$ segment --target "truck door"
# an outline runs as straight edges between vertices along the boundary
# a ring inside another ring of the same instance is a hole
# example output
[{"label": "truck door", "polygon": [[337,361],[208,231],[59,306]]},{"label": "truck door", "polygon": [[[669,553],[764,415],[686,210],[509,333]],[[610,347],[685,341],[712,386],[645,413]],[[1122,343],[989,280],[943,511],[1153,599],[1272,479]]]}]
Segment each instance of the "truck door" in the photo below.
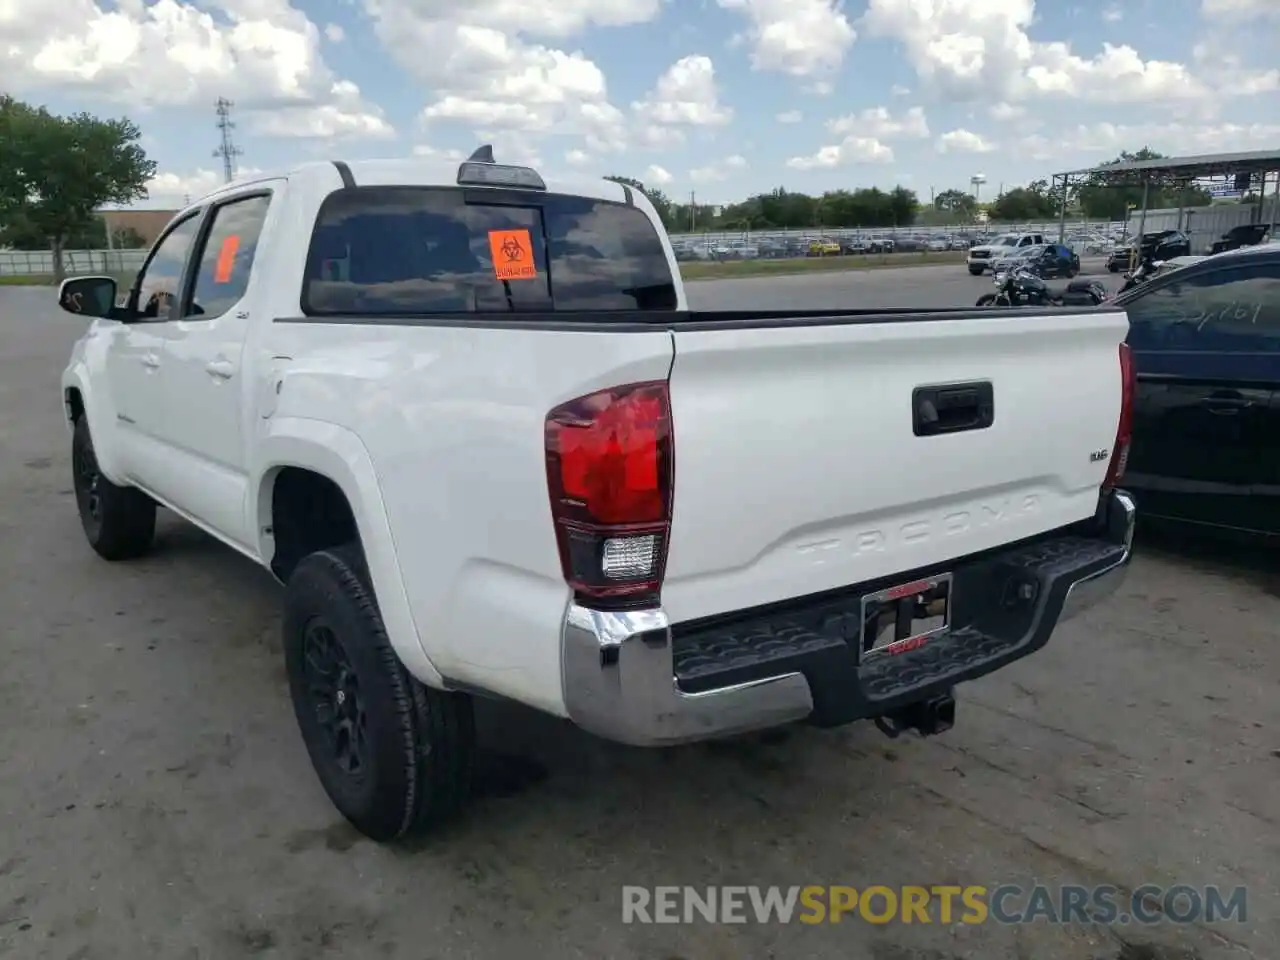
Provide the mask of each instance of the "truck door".
[{"label": "truck door", "polygon": [[258,183],[211,206],[194,252],[189,296],[180,304],[178,318],[166,325],[161,432],[172,466],[166,481],[173,487],[155,491],[236,542],[247,543],[245,503],[248,480],[245,441],[254,385],[246,382],[243,365],[245,343],[251,318],[246,297],[258,244],[272,200],[271,184]]},{"label": "truck door", "polygon": [[1131,323],[1129,339],[1137,369],[1138,386],[1134,439],[1125,483],[1137,492],[1140,508],[1145,514],[1246,529],[1257,529],[1260,522],[1260,490],[1272,389],[1265,373],[1269,362],[1257,321],[1263,316],[1263,292],[1276,289],[1275,268],[1258,263],[1216,266],[1184,275],[1171,274],[1125,304]]},{"label": "truck door", "polygon": [[168,228],[155,245],[131,289],[127,309],[128,320],[114,329],[105,364],[110,396],[114,405],[114,423],[122,468],[133,481],[150,488],[163,467],[161,380],[163,367],[164,342],[161,332],[176,307],[183,273],[200,221],[200,211],[196,211]]}]

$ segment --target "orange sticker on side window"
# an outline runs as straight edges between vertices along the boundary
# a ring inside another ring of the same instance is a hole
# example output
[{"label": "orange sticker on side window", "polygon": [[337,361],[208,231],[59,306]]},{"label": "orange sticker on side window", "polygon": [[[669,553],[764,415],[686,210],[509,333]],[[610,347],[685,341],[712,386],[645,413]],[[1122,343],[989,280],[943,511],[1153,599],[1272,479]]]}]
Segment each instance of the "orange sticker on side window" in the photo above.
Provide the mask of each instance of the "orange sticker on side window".
[{"label": "orange sticker on side window", "polygon": [[221,284],[230,282],[233,271],[240,238],[236,235],[232,235],[225,238],[219,251],[214,272],[214,283]]},{"label": "orange sticker on side window", "polygon": [[500,280],[535,279],[537,274],[530,231],[526,229],[496,230],[488,232],[491,255],[496,277]]}]

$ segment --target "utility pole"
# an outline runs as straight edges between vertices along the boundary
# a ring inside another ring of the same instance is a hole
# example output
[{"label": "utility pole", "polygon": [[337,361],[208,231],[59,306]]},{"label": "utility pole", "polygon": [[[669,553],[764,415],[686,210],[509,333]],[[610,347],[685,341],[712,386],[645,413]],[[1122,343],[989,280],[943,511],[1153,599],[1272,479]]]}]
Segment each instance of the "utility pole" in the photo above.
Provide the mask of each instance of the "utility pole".
[{"label": "utility pole", "polygon": [[696,193],[691,190],[690,197],[690,233],[696,232]]},{"label": "utility pole", "polygon": [[235,158],[242,155],[241,149],[233,143],[232,132],[235,128],[235,123],[230,119],[231,109],[234,105],[230,100],[220,97],[215,104],[218,120],[216,125],[220,131],[221,139],[220,145],[213,153],[214,158],[221,158],[223,162],[223,170],[225,182],[230,183],[235,179]]}]

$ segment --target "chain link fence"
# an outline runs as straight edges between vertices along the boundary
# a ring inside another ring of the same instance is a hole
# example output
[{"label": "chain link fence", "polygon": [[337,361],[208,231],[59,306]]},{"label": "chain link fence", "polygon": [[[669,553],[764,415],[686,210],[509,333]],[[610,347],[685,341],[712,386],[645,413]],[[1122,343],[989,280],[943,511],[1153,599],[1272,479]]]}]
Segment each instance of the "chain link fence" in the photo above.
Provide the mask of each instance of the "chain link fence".
[{"label": "chain link fence", "polygon": [[[64,268],[67,275],[121,274],[136,273],[141,267],[148,251],[131,249],[127,250],[70,250],[63,253]],[[50,276],[54,273],[52,253],[45,251],[26,251],[0,250],[0,276]]]}]

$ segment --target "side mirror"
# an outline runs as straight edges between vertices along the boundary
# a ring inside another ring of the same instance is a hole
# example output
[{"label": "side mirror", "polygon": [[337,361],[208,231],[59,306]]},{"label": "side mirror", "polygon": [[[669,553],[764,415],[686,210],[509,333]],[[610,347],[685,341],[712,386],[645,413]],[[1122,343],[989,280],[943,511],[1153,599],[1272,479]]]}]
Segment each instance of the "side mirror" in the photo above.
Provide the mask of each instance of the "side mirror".
[{"label": "side mirror", "polygon": [[104,318],[109,316],[115,305],[118,286],[113,278],[103,276],[74,277],[63,281],[59,288],[58,303],[61,308],[70,313],[82,316]]}]

